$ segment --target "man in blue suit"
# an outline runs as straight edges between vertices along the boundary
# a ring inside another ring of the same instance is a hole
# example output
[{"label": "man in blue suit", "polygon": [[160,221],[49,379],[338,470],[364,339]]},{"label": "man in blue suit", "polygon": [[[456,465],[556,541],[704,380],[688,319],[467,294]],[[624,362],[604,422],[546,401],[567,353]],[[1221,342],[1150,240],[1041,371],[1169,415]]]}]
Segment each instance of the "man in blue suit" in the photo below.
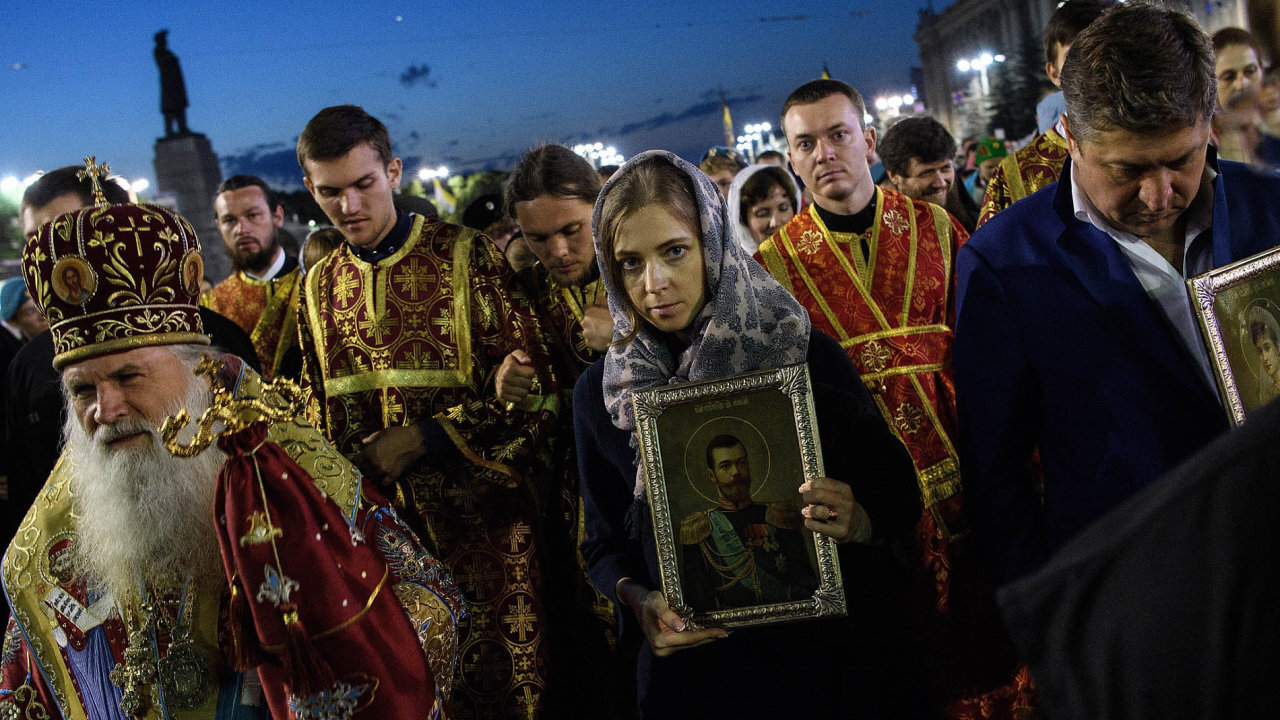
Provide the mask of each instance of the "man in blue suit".
[{"label": "man in blue suit", "polygon": [[[1068,112],[1063,118],[1071,157],[1059,182],[1010,207],[979,230],[957,256],[958,306],[954,360],[966,511],[997,585],[1031,571],[1080,530],[1202,446],[1228,426],[1184,280],[1280,243],[1280,180],[1216,158],[1208,144],[1216,91],[1211,40],[1184,14],[1145,5],[1127,4],[1111,9],[1078,36],[1061,74]],[[1043,496],[1033,477],[1032,459],[1037,448],[1043,473]]]}]

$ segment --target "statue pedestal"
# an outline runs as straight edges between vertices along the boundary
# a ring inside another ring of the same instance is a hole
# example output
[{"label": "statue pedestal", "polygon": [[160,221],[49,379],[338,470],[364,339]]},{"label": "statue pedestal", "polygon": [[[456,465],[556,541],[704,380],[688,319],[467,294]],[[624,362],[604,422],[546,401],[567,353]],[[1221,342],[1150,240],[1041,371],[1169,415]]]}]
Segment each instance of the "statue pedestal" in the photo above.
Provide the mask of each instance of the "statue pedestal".
[{"label": "statue pedestal", "polygon": [[215,192],[222,179],[218,158],[206,136],[198,132],[157,139],[153,164],[159,193],[171,193],[176,199],[176,210],[190,222],[200,238],[206,277],[215,285],[230,274],[230,266],[215,219],[213,200]]}]

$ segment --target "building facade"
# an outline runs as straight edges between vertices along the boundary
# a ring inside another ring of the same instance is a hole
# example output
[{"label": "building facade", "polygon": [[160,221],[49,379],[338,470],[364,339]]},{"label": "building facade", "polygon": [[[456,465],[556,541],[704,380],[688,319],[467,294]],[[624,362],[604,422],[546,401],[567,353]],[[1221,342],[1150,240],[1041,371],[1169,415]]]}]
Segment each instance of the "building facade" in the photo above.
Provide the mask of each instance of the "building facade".
[{"label": "building facade", "polygon": [[[914,36],[919,48],[923,78],[922,94],[927,112],[944,125],[957,138],[973,135],[984,122],[983,112],[989,87],[979,70],[960,71],[957,63],[987,54],[992,56],[1013,55],[1029,40],[1039,47],[1043,29],[1061,0],[957,0],[938,13],[931,0],[927,8],[920,11],[917,29]],[[1166,0],[1165,4],[1188,12],[1210,33],[1228,25],[1253,29],[1275,53],[1276,0]]]}]

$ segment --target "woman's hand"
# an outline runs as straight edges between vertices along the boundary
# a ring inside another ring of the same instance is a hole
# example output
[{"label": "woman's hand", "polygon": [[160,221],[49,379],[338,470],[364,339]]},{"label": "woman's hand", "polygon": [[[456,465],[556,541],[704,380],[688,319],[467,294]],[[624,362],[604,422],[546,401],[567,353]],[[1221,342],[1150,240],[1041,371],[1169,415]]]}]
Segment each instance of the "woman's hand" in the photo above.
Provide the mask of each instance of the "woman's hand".
[{"label": "woman's hand", "polygon": [[728,631],[718,628],[711,628],[700,630],[690,630],[682,619],[668,607],[664,596],[660,591],[647,589],[635,581],[625,580],[619,586],[619,599],[625,604],[630,606],[637,617],[655,655],[659,657],[666,657],[682,650],[703,645],[728,636]]},{"label": "woman's hand", "polygon": [[800,486],[799,491],[807,505],[800,513],[806,518],[805,525],[809,530],[831,537],[838,543],[857,542],[867,542],[872,536],[871,522],[864,509],[855,501],[851,488],[845,483],[828,478],[814,478]]}]

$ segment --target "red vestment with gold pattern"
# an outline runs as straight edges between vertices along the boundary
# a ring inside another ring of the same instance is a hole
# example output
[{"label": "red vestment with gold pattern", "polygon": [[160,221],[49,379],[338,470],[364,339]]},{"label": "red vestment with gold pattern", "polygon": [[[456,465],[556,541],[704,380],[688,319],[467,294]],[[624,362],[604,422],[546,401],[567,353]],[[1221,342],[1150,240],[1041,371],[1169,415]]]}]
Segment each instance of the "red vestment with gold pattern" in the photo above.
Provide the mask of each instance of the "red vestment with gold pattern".
[{"label": "red vestment with gold pattern", "polygon": [[[561,409],[557,431],[539,454],[536,471],[548,475],[547,490],[555,495],[547,498],[546,531],[549,552],[546,578],[555,668],[578,678],[590,673],[593,682],[554,688],[548,699],[548,716],[608,718],[634,716],[635,670],[635,648],[618,648],[617,617],[615,606],[588,581],[579,547],[586,534],[576,453],[573,438],[572,391],[579,374],[604,355],[587,346],[581,325],[585,310],[597,303],[603,307],[605,292],[598,276],[581,286],[564,285],[552,278],[541,263],[535,263],[518,274],[522,285],[531,293],[561,389]],[[568,631],[556,638],[556,624]]]},{"label": "red vestment with gold pattern", "polygon": [[241,272],[235,272],[199,299],[201,304],[230,319],[249,334],[265,378],[270,380],[279,373],[288,350],[297,346],[297,322],[301,273],[296,263],[292,269],[269,280],[257,280]]},{"label": "red vestment with gold pattern", "polygon": [[[460,625],[459,673],[448,715],[456,720],[497,717],[540,718],[548,673],[543,582],[543,555],[539,527],[545,479],[524,471],[556,426],[559,394],[527,293],[518,288],[502,256],[483,234],[418,215],[403,247],[376,263],[363,262],[345,244],[308,271],[302,296],[300,343],[303,349],[303,385],[313,395],[310,411],[340,451],[352,458],[363,448],[362,439],[385,428],[411,425],[433,417],[457,449],[449,458],[425,457],[399,479],[389,498],[420,532],[427,547],[449,567],[471,606],[468,620]],[[526,350],[540,370],[528,402],[509,411],[493,397],[492,374],[511,351]]]},{"label": "red vestment with gold pattern", "polygon": [[[286,716],[291,703],[298,717],[316,717],[339,691],[356,718],[440,718],[438,704],[447,696],[456,661],[458,618],[466,612],[458,587],[347,461],[298,415],[289,420],[260,421],[234,436],[250,449],[231,454],[220,472],[215,516],[224,519],[219,526],[226,576],[209,588],[191,580],[164,588],[143,588],[148,598],[115,598],[75,574],[73,558],[80,536],[73,498],[77,469],[70,453],[64,454],[9,546],[0,573],[13,612],[0,649],[0,718],[91,720],[107,718],[254,720]],[[308,627],[315,652],[329,675],[320,689],[330,696],[300,695],[288,668],[281,604]],[[219,376],[229,395],[213,404],[238,408],[267,399],[277,408],[288,404],[236,358]],[[255,505],[270,496],[274,502],[268,514]],[[228,546],[244,557],[232,560]]]},{"label": "red vestment with gold pattern", "polygon": [[1069,155],[1066,139],[1052,128],[1037,137],[1029,144],[1003,160],[989,181],[977,225],[982,226],[993,216],[1016,202],[1059,180],[1065,160]]},{"label": "red vestment with gold pattern", "polygon": [[940,207],[882,188],[875,194],[875,216],[865,234],[830,232],[812,205],[760,246],[755,257],[809,310],[813,326],[836,339],[850,356],[885,420],[913,457],[924,509],[915,531],[920,563],[915,585],[922,667],[935,698],[950,718],[1012,718],[1015,709],[1030,704],[1024,676],[1011,681],[1014,662],[989,590],[984,585],[976,556],[964,550],[959,467],[954,442],[956,422],[952,361],[954,314],[954,254],[968,234]]}]

